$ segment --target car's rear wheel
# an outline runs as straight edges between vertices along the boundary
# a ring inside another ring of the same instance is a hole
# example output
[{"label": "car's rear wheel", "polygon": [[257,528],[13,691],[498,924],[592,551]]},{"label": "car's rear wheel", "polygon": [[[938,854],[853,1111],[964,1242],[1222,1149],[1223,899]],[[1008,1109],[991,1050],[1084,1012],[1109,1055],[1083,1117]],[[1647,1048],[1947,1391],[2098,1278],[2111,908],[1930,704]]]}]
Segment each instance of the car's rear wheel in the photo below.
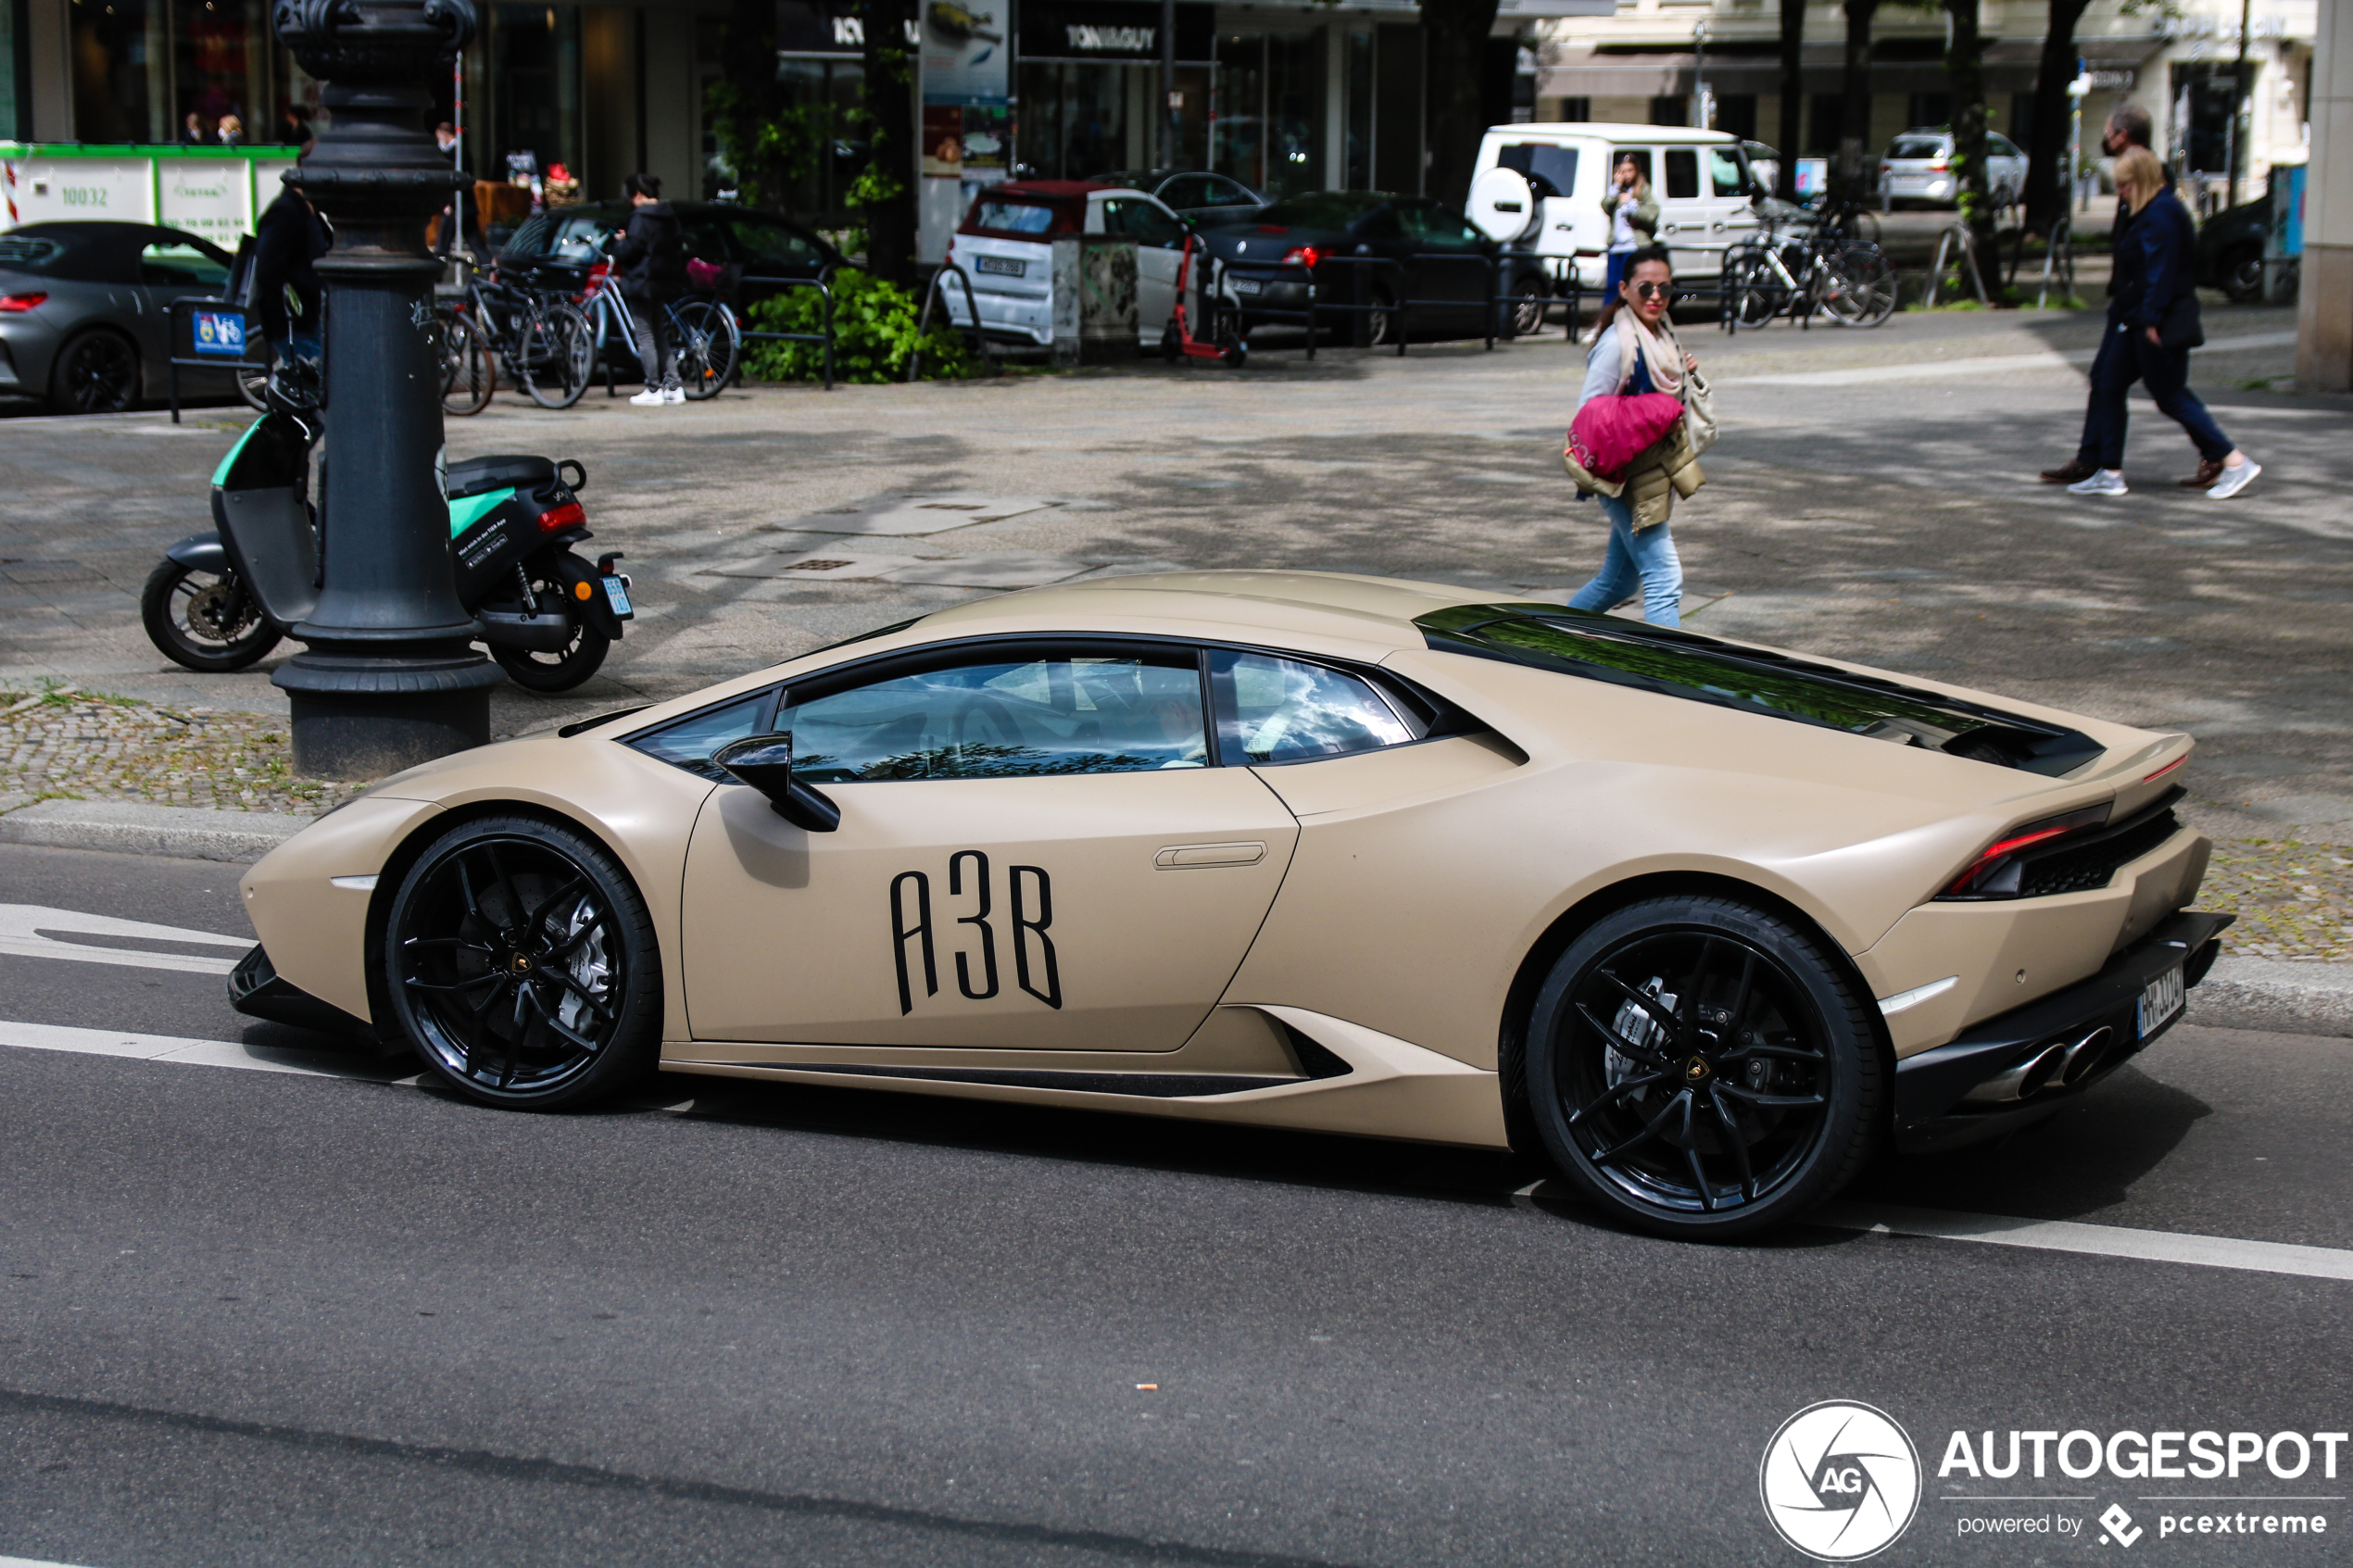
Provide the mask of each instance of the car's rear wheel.
[{"label": "car's rear wheel", "polygon": [[509,1109],[556,1109],[582,1105],[621,1091],[652,1066],[659,1043],[661,988],[657,942],[645,904],[621,866],[605,849],[574,829],[529,817],[491,817],[459,824],[433,843],[404,875],[388,913],[383,972],[395,1019],[433,1074],[471,1100]]},{"label": "car's rear wheel", "polygon": [[1863,997],[1815,938],[1780,917],[1723,897],[1676,897],[1645,900],[1604,917],[1577,938],[1552,968],[1532,1011],[1525,1051],[1528,1106],[1554,1160],[1574,1185],[1631,1224],[1664,1236],[1728,1238],[1791,1220],[1831,1196],[1858,1171],[1872,1146],[1885,1085],[1879,1047]]},{"label": "car's rear wheel", "polygon": [[58,353],[52,370],[51,403],[58,412],[76,414],[118,413],[133,408],[139,395],[140,368],[138,352],[129,340],[107,329],[94,329],[71,339]]},{"label": "car's rear wheel", "polygon": [[2260,246],[2246,245],[2225,252],[2217,268],[2219,280],[2229,297],[2235,303],[2247,304],[2260,302],[2264,292],[2262,252]]},{"label": "car's rear wheel", "polygon": [[1509,332],[1513,337],[1534,336],[1542,332],[1551,300],[1548,281],[1541,274],[1525,274],[1515,282],[1508,307]]}]

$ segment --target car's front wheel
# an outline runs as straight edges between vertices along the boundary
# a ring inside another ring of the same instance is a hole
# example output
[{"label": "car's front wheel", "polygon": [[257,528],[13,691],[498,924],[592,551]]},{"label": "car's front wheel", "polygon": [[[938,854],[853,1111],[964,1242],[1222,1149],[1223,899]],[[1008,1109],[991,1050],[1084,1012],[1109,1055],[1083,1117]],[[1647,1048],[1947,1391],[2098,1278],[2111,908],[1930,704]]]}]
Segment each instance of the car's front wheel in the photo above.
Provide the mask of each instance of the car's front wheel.
[{"label": "car's front wheel", "polygon": [[1573,1185],[1633,1225],[1666,1236],[1712,1239],[1744,1235],[1796,1217],[1841,1189],[1868,1158],[1879,1122],[1885,1075],[1865,998],[1815,938],[1779,915],[1718,897],[1679,897],[1649,899],[1606,915],[1579,935],[1554,964],[1532,1011],[1525,1049],[1528,1106],[1554,1160]]},{"label": "car's front wheel", "polygon": [[51,404],[57,412],[72,414],[115,413],[130,409],[137,403],[140,386],[140,355],[129,340],[102,327],[89,331],[70,340],[58,354],[52,371]]},{"label": "car's front wheel", "polygon": [[517,1109],[567,1109],[610,1096],[649,1069],[658,1050],[661,999],[660,960],[650,916],[629,877],[607,850],[577,830],[531,817],[482,818],[453,827],[432,844],[403,876],[389,909],[383,949],[384,976],[394,1017],[430,1071],[459,1094],[483,1104]]},{"label": "car's front wheel", "polygon": [[2233,303],[2246,304],[2260,303],[2265,293],[2262,251],[2258,245],[2243,245],[2226,252],[2216,270],[2221,285]]}]

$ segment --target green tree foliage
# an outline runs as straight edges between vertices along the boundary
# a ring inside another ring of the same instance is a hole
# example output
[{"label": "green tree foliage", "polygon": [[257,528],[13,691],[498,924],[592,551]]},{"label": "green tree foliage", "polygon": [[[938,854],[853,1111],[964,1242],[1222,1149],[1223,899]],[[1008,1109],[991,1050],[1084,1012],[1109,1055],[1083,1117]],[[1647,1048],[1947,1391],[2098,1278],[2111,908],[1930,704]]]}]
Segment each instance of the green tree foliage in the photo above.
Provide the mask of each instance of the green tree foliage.
[{"label": "green tree foliage", "polygon": [[[916,301],[908,292],[867,272],[841,268],[830,279],[836,335],[835,377],[839,382],[875,383],[903,380],[910,358],[921,351],[921,379],[966,379],[981,369],[962,332],[939,322],[919,334]],[[756,341],[747,344],[746,365],[749,375],[765,381],[815,381],[821,378],[824,348],[818,343]],[[814,290],[794,289],[754,306],[749,314],[753,331],[816,333],[823,330],[824,300]]]}]

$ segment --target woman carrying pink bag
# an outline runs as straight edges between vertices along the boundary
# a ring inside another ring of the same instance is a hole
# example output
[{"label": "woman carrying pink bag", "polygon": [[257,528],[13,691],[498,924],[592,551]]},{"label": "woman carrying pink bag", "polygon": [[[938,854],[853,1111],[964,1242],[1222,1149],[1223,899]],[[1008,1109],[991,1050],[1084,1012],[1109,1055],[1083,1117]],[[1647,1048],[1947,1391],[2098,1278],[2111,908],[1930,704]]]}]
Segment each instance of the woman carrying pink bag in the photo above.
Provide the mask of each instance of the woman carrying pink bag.
[{"label": "woman carrying pink bag", "polygon": [[1598,498],[1611,531],[1602,569],[1568,602],[1571,608],[1605,612],[1640,592],[1649,624],[1679,626],[1682,577],[1668,522],[1675,498],[1690,496],[1704,483],[1692,429],[1697,420],[1706,439],[1714,433],[1695,358],[1680,349],[1668,315],[1674,295],[1667,249],[1651,245],[1632,254],[1618,297],[1606,305],[1599,319],[1563,464],[1584,499]]}]

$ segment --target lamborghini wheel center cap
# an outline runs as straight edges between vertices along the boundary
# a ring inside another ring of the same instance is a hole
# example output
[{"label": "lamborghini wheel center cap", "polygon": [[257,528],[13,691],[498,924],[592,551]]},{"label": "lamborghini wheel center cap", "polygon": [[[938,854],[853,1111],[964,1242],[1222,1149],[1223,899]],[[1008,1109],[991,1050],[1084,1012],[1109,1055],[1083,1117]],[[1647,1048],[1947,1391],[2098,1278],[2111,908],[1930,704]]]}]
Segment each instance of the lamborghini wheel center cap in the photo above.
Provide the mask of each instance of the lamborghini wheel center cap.
[{"label": "lamborghini wheel center cap", "polygon": [[528,954],[519,951],[511,955],[509,967],[513,974],[520,975],[528,973],[533,969],[533,960]]},{"label": "lamborghini wheel center cap", "polygon": [[1713,1075],[1713,1070],[1704,1057],[1694,1054],[1683,1064],[1682,1076],[1687,1085],[1695,1086],[1705,1083]]}]

